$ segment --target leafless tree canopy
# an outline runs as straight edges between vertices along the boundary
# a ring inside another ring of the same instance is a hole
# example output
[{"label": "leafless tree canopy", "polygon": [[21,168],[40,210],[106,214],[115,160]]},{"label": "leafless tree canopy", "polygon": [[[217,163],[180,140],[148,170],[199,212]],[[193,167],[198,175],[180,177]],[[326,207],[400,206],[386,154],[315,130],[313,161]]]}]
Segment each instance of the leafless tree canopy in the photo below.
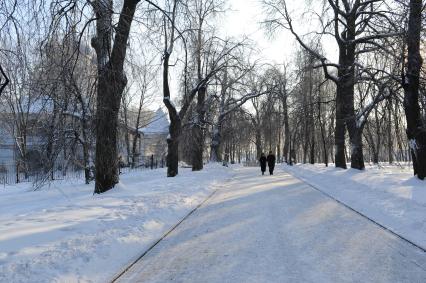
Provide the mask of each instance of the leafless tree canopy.
[{"label": "leafless tree canopy", "polygon": [[95,193],[103,193],[117,185],[121,168],[128,167],[135,169],[146,165],[146,158],[155,159],[167,166],[167,176],[176,177],[183,162],[191,166],[193,171],[202,170],[206,162],[243,162],[250,165],[256,162],[262,152],[273,151],[281,162],[334,163],[336,167],[346,168],[349,161],[352,168],[363,170],[366,162],[412,163],[414,174],[423,180],[426,175],[426,134],[425,27],[425,3],[421,0],[323,0],[307,1],[296,6],[289,0],[260,0],[263,18],[259,26],[270,38],[285,33],[295,42],[290,58],[276,58],[275,62],[269,62],[262,57],[257,43],[248,36],[224,36],[220,30],[222,20],[231,15],[230,1],[222,0],[21,0],[0,1],[0,132],[5,137],[0,139],[0,174],[8,174],[14,183],[32,179],[37,184],[81,171],[87,184],[94,180]]}]

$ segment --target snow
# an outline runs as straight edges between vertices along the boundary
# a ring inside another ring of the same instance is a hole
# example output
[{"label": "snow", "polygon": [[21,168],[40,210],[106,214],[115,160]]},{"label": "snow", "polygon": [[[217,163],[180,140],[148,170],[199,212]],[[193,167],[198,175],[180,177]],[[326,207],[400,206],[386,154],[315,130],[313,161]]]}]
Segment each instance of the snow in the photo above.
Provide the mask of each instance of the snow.
[{"label": "snow", "polygon": [[236,168],[236,176],[214,195],[131,268],[118,282],[207,282],[211,283],[234,282],[378,282],[426,282],[426,254],[363,217],[322,194],[306,184],[283,172],[278,167],[274,176],[261,176],[259,168],[246,168]]},{"label": "snow", "polygon": [[101,195],[92,195],[93,185],[84,185],[82,180],[56,181],[38,191],[33,192],[27,183],[0,188],[0,282],[107,282],[132,262],[153,243],[216,190],[213,196],[146,255],[142,264],[138,263],[122,278],[123,282],[147,281],[154,282],[426,282],[426,253],[288,174],[288,172],[302,179],[399,235],[426,249],[426,191],[423,182],[411,176],[411,169],[393,166],[367,167],[365,171],[336,169],[322,165],[277,165],[275,176],[261,176],[259,168],[232,166],[228,168],[215,164],[208,164],[202,172],[192,172],[190,168],[181,168],[178,177],[167,179],[165,169],[130,172],[121,176],[121,180],[116,188]]},{"label": "snow", "polygon": [[39,191],[31,191],[30,184],[21,184],[0,188],[0,282],[106,282],[134,259],[152,243],[159,238],[225,180],[231,176],[232,172],[220,166],[211,165],[201,172],[193,172],[189,169],[180,169],[180,174],[174,178],[167,178],[165,169],[142,171],[136,171],[122,175],[121,180],[116,188],[101,195],[93,195],[93,185],[84,185],[82,180],[63,182],[57,181]]},{"label": "snow", "polygon": [[363,214],[397,234],[421,247],[426,249],[426,183],[414,177],[410,166],[401,167],[396,165],[366,166],[366,170],[361,171],[354,169],[337,169],[331,163],[328,168],[321,164],[312,165],[304,164],[292,166],[283,165],[284,170],[309,183],[359,212]]}]

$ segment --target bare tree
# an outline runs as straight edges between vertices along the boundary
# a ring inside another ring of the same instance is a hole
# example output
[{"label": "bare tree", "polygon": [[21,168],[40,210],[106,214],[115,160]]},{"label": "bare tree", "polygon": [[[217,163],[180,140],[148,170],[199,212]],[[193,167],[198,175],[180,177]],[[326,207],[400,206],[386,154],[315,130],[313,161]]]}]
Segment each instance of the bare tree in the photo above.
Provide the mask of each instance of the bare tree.
[{"label": "bare tree", "polygon": [[140,0],[124,0],[121,12],[120,12],[113,43],[111,41],[113,34],[113,28],[112,24],[114,9],[112,0],[98,0],[90,2],[96,15],[96,35],[92,40],[92,45],[96,52],[97,56],[98,79],[97,92],[96,123],[96,174],[95,193],[102,193],[114,187],[119,180],[118,171],[119,162],[117,156],[117,140],[118,118],[121,100],[121,96],[127,82],[123,69],[131,25],[137,5]]},{"label": "bare tree", "polygon": [[[339,63],[333,63],[320,53],[305,43],[304,39],[295,31],[285,0],[266,0],[264,4],[270,18],[264,21],[272,30],[278,27],[286,28],[291,32],[302,47],[312,54],[319,62],[318,66],[323,69],[325,77],[336,83],[336,90],[335,163],[337,167],[346,168],[345,147],[345,131],[348,130],[351,147],[351,168],[363,169],[364,165],[362,149],[362,120],[356,120],[366,116],[358,115],[354,106],[355,98],[354,85],[363,77],[370,74],[357,58],[375,50],[383,49],[383,43],[387,39],[399,34],[399,32],[388,15],[390,9],[382,9],[381,6],[387,7],[386,1],[366,1],[358,0],[354,1],[340,0],[336,1],[327,0],[325,12],[330,11],[330,16],[327,21],[326,14],[322,14],[319,21],[323,28],[316,33],[322,35],[332,35],[336,41],[339,49]],[[329,68],[337,68],[337,74],[331,72]]]},{"label": "bare tree", "polygon": [[241,60],[238,67],[233,68],[231,67],[225,68],[216,76],[220,86],[219,96],[215,97],[219,102],[217,119],[213,123],[213,128],[210,146],[210,161],[215,162],[222,161],[222,135],[223,125],[229,115],[235,111],[237,111],[247,102],[263,95],[271,93],[272,89],[263,89],[258,91],[249,88],[243,87],[244,83],[244,77],[255,71],[258,66],[257,62],[246,64],[244,64]]},{"label": "bare tree", "polygon": [[[201,81],[207,75],[210,70],[209,63],[214,61],[218,58],[210,58],[216,53],[213,47],[221,43],[215,39],[214,31],[209,26],[209,21],[222,11],[223,7],[223,0],[190,0],[187,5],[187,12],[190,23],[190,30],[194,30],[190,34],[190,42],[193,47],[194,61],[196,73],[195,76],[197,82]],[[206,84],[198,90],[197,97],[197,102],[196,109],[192,118],[191,132],[192,142],[192,171],[198,171],[203,169],[203,160],[205,133],[205,117],[206,111],[207,89],[208,85]]]},{"label": "bare tree", "polygon": [[[8,26],[10,23],[15,21],[14,16],[15,11],[17,10],[18,2],[19,1],[16,0],[12,1],[2,1],[0,4],[0,34],[4,32],[8,29]],[[9,84],[10,80],[4,68],[0,62],[0,98],[2,94],[7,85]],[[0,47],[0,52],[5,53],[9,51],[11,51],[1,48]]]},{"label": "bare tree", "polygon": [[137,145],[139,136],[139,131],[141,127],[145,126],[147,122],[143,116],[143,107],[145,107],[145,104],[149,102],[149,92],[154,82],[155,78],[156,70],[150,65],[151,61],[136,69],[137,76],[138,76],[137,80],[139,92],[139,102],[137,108],[136,115],[136,119],[133,126],[135,132],[133,136],[132,146],[132,150],[131,154],[132,158],[131,163],[132,167],[136,167]]},{"label": "bare tree", "polygon": [[407,57],[407,63],[402,75],[402,79],[404,91],[404,108],[407,121],[407,128],[406,133],[410,143],[410,147],[413,163],[414,175],[423,180],[426,175],[426,128],[420,114],[419,99],[419,84],[420,72],[422,64],[422,58],[420,52],[420,37],[422,26],[422,17],[423,5],[422,0],[410,0],[409,5],[409,14],[408,27],[406,35]]}]

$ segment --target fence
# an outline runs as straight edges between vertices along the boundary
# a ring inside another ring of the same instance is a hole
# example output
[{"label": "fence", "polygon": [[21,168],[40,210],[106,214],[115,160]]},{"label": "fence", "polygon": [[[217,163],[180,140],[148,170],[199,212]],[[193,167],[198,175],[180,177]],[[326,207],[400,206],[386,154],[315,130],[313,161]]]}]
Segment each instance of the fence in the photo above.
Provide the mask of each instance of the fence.
[{"label": "fence", "polygon": [[0,185],[4,186],[13,184],[22,183],[32,183],[39,182],[44,179],[51,180],[57,180],[84,179],[84,170],[56,170],[52,172],[46,172],[48,173],[40,172],[33,172],[29,173],[21,172],[17,173],[15,169],[11,169],[4,171],[3,169],[0,173]]},{"label": "fence", "polygon": [[[44,179],[53,180],[61,180],[84,179],[85,174],[83,169],[77,170],[67,169],[69,170],[61,170],[59,166],[53,166],[57,169],[52,172],[45,173],[40,171],[34,172],[17,172],[15,164],[0,164],[0,185],[2,186],[26,182],[34,183]],[[152,155],[150,156],[140,156],[136,166],[132,167],[128,164],[120,164],[119,170],[120,174],[137,171],[161,168],[166,166],[164,158],[155,157]],[[91,172],[92,175],[95,172]]]},{"label": "fence", "polygon": [[153,155],[149,155],[151,156],[144,156],[138,157],[138,161],[137,163],[138,165],[134,167],[143,167],[153,169],[159,168],[163,168],[166,166],[164,157],[158,158],[160,157],[156,157]]}]

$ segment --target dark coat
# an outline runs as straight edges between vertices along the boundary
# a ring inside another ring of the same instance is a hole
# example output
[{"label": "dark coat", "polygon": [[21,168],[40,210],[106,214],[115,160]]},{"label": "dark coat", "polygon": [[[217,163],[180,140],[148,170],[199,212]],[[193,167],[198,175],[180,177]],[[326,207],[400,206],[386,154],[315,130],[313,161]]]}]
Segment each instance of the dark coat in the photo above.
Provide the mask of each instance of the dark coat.
[{"label": "dark coat", "polygon": [[268,167],[273,168],[274,168],[275,164],[275,156],[273,154],[269,154],[267,157]]},{"label": "dark coat", "polygon": [[261,169],[262,172],[266,171],[266,166],[267,158],[265,156],[261,156],[259,160],[260,161]]}]

